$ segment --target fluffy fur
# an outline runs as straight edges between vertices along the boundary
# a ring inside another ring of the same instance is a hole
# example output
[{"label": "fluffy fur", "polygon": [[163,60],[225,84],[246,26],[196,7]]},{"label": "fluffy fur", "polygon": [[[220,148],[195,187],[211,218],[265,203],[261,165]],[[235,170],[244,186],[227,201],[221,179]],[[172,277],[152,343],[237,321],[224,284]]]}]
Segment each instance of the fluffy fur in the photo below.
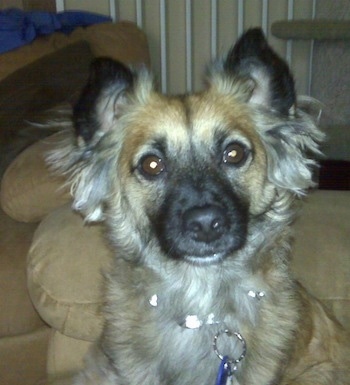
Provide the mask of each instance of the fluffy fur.
[{"label": "fluffy fur", "polygon": [[[333,317],[294,280],[290,272],[290,224],[293,220],[295,197],[313,186],[312,167],[316,164],[309,156],[318,152],[318,143],[324,138],[311,118],[300,110],[296,104],[293,79],[286,64],[271,50],[260,30],[254,29],[245,33],[223,61],[216,63],[207,73],[207,89],[194,95],[164,96],[155,91],[152,78],[145,69],[135,72],[108,59],[99,59],[93,64],[90,78],[74,111],[71,138],[48,156],[49,162],[56,171],[70,175],[75,208],[89,221],[105,221],[116,256],[106,278],[105,328],[100,339],[87,359],[85,368],[76,379],[75,384],[124,385],[171,385],[214,384],[220,361],[212,347],[215,334],[227,330],[241,333],[247,345],[246,356],[238,365],[233,377],[241,385],[350,385],[348,335]],[[220,352],[236,359],[242,352],[242,343],[232,335],[220,334],[218,342]],[[188,315],[195,315],[200,327],[190,330],[182,325]]]}]

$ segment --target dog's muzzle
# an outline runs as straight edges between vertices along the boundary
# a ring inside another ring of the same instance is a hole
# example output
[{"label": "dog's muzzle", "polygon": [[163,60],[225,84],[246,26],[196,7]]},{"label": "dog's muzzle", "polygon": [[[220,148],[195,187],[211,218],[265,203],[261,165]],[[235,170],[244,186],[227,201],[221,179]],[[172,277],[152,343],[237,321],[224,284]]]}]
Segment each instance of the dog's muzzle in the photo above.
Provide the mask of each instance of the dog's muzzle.
[{"label": "dog's muzzle", "polygon": [[241,248],[244,244],[247,233],[248,212],[246,204],[230,189],[208,184],[204,190],[186,186],[172,192],[167,198],[156,220],[156,231],[161,246],[166,255],[172,258],[183,259],[196,264],[211,263],[220,261],[231,253]]}]

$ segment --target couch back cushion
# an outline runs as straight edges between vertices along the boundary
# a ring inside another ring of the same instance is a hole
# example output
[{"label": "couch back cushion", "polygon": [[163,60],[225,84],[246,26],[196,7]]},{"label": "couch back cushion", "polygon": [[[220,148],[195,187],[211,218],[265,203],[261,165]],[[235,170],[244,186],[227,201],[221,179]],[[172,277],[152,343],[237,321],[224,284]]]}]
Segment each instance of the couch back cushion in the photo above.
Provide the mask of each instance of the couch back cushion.
[{"label": "couch back cushion", "polygon": [[41,115],[44,111],[64,102],[69,103],[73,101],[72,95],[77,95],[87,78],[90,64],[93,57],[88,43],[81,40],[40,58],[36,61],[23,67],[7,77],[0,84],[0,177],[14,157],[29,145],[53,132],[48,127],[31,125],[27,122],[35,123],[40,122]]},{"label": "couch back cushion", "polygon": [[54,175],[49,169],[45,161],[45,154],[54,146],[65,137],[65,133],[62,131],[48,137],[37,142],[30,146],[17,156],[7,169],[1,181],[0,196],[1,208],[12,218],[21,222],[37,222],[41,220],[50,212],[54,209],[68,202],[71,198],[69,188],[64,177]]}]

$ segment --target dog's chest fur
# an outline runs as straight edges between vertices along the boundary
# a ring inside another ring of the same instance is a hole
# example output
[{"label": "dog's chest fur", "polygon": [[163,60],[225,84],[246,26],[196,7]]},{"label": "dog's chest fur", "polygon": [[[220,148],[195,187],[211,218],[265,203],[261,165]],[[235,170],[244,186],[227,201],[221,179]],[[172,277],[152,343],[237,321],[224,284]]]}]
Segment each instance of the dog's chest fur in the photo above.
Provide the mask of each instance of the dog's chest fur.
[{"label": "dog's chest fur", "polygon": [[[281,336],[277,325],[282,325],[293,314],[287,314],[283,308],[291,305],[291,289],[287,280],[282,284],[277,297],[274,290],[265,283],[262,274],[251,275],[241,270],[240,275],[225,271],[223,267],[212,267],[212,274],[204,274],[204,270],[191,268],[181,269],[167,268],[167,278],[162,280],[159,274],[144,268],[129,267],[126,262],[118,260],[113,273],[109,278],[109,306],[113,306],[108,313],[114,315],[109,321],[108,339],[112,336],[120,348],[118,362],[129,350],[134,356],[135,361],[149,361],[149,371],[161,384],[174,385],[188,383],[212,384],[221,362],[213,350],[214,335],[227,330],[240,333],[247,343],[247,358],[240,363],[235,376],[239,382],[243,375],[246,381],[264,377],[270,365],[276,366],[284,357],[280,347],[291,335],[292,331],[285,328]],[[236,337],[223,334],[218,339],[219,352],[232,358],[238,358],[242,352],[242,344]],[[193,316],[201,325],[192,329],[184,326],[187,316]],[[255,341],[266,338],[270,342],[263,344],[260,352],[256,350]],[[247,362],[255,355],[255,362],[262,361],[259,367],[250,368]],[[276,275],[274,280],[278,281],[283,278]],[[277,330],[271,331],[271,322]]]}]

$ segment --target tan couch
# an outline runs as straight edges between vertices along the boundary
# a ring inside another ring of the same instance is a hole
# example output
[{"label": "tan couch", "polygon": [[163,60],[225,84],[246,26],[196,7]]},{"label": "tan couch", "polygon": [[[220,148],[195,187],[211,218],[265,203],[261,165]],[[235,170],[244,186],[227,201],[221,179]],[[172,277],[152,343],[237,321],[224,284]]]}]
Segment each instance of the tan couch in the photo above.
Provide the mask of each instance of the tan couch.
[{"label": "tan couch", "polygon": [[[53,328],[46,323],[35,309],[29,295],[27,288],[26,259],[33,235],[43,217],[68,199],[68,194],[56,190],[58,180],[53,184],[42,161],[42,147],[26,151],[14,161],[15,156],[31,144],[48,136],[52,131],[40,126],[27,126],[24,121],[38,121],[42,111],[60,104],[73,102],[87,78],[89,65],[94,56],[109,56],[127,63],[135,64],[140,63],[150,64],[147,42],[144,34],[133,24],[126,22],[116,24],[108,23],[77,29],[69,36],[59,33],[38,39],[33,43],[0,56],[0,179],[7,168],[1,187],[0,232],[0,385],[32,385],[45,384],[46,380],[48,351],[52,352]],[[52,361],[50,358],[49,368],[51,372]]]},{"label": "tan couch", "polygon": [[[82,357],[99,334],[103,323],[101,312],[103,286],[100,271],[107,268],[113,254],[104,241],[102,225],[85,226],[80,216],[71,211],[69,193],[62,189],[62,180],[51,178],[44,164],[43,155],[60,137],[60,133],[38,141],[19,154],[8,167],[2,181],[1,204],[7,214],[1,213],[1,243],[0,247],[1,303],[0,325],[2,333],[0,340],[0,356],[6,359],[0,362],[0,384],[34,384],[45,380],[44,369],[48,375],[48,380],[56,384],[59,379],[67,377],[82,365]],[[314,191],[303,205],[302,214],[295,226],[296,241],[294,267],[296,274],[305,285],[331,308],[345,325],[350,328],[350,191]],[[25,282],[27,277],[28,290]],[[32,380],[27,380],[29,374]]]}]

